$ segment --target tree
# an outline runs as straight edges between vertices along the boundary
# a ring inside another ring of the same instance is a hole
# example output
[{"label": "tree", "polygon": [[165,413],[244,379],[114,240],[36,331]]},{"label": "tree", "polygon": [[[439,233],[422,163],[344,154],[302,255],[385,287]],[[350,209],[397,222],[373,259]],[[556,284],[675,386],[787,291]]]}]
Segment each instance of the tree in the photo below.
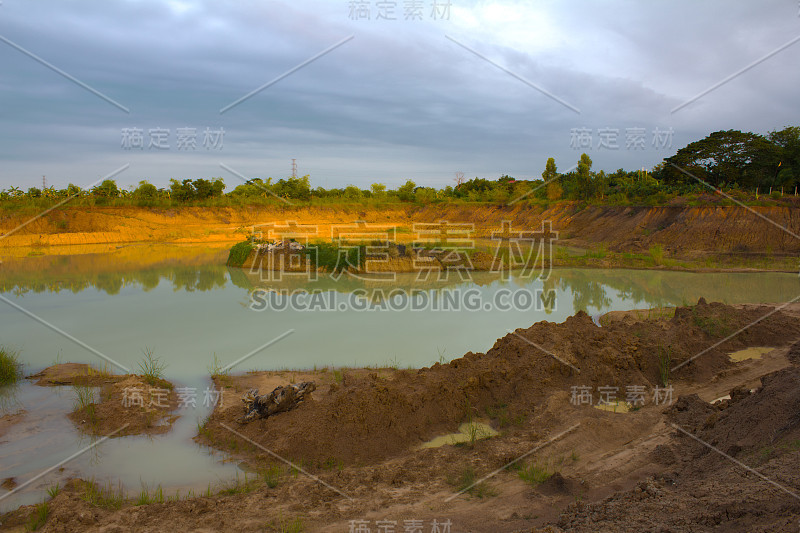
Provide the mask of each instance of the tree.
[{"label": "tree", "polygon": [[148,200],[156,198],[158,195],[158,189],[152,184],[144,180],[139,182],[139,187],[133,191],[133,197],[137,199],[144,199]]},{"label": "tree", "polygon": [[357,200],[361,198],[362,194],[361,190],[357,187],[353,185],[348,185],[344,190],[344,194],[345,198],[353,200]]},{"label": "tree", "polygon": [[414,192],[416,188],[416,184],[411,180],[407,180],[405,184],[397,188],[397,194],[400,200],[403,201],[410,202],[414,200],[415,198]]},{"label": "tree", "polygon": [[386,185],[379,183],[373,183],[370,187],[372,193],[374,197],[379,198],[383,198],[386,193]]},{"label": "tree", "polygon": [[715,187],[737,183],[740,185],[753,186],[763,185],[774,179],[777,174],[781,154],[779,146],[763,136],[748,132],[742,132],[738,130],[716,131],[702,140],[696,141],[679,150],[675,155],[665,160],[665,167],[661,177],[669,184],[696,183],[695,178]]},{"label": "tree", "polygon": [[585,153],[583,153],[580,158],[577,168],[577,173],[578,197],[587,199],[591,197],[594,193],[592,185],[592,176],[591,169],[593,164],[591,158]]},{"label": "tree", "polygon": [[180,202],[187,202],[192,200],[195,196],[195,190],[191,179],[185,179],[181,182],[171,178],[170,183],[170,197],[174,200]]},{"label": "tree", "polygon": [[94,187],[92,191],[95,196],[102,198],[116,198],[120,195],[117,185],[114,180],[108,179],[103,181],[100,185]]},{"label": "tree", "polygon": [[546,167],[542,175],[543,180],[547,183],[551,182],[558,178],[557,167],[553,157],[548,158],[546,163]]}]

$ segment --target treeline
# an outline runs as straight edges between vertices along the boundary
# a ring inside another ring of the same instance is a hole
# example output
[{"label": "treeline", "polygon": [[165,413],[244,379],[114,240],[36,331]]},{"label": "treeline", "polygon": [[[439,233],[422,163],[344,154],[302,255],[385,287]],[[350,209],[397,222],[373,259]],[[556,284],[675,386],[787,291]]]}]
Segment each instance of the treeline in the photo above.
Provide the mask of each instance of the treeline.
[{"label": "treeline", "polygon": [[106,180],[87,191],[72,184],[62,190],[30,188],[26,192],[16,187],[0,191],[2,205],[19,204],[43,205],[71,198],[84,205],[136,205],[141,206],[198,205],[236,205],[273,203],[282,200],[305,203],[408,202],[428,203],[448,201],[489,202],[547,202],[574,200],[612,204],[644,203],[652,205],[666,203],[677,197],[691,200],[718,190],[741,201],[759,200],[760,195],[772,193],[770,198],[779,199],[785,192],[793,194],[800,180],[800,127],[792,126],[763,135],[733,130],[716,132],[679,150],[649,171],[594,171],[591,158],[583,153],[571,171],[559,174],[554,158],[548,159],[540,180],[519,180],[506,175],[494,180],[477,177],[469,180],[457,178],[455,183],[440,189],[420,186],[410,179],[393,191],[380,183],[374,183],[367,190],[351,185],[342,188],[312,188],[309,175],[278,180],[257,178],[246,181],[226,194],[223,178],[170,180],[169,188],[159,188],[144,180],[136,188],[120,189],[114,180]]}]

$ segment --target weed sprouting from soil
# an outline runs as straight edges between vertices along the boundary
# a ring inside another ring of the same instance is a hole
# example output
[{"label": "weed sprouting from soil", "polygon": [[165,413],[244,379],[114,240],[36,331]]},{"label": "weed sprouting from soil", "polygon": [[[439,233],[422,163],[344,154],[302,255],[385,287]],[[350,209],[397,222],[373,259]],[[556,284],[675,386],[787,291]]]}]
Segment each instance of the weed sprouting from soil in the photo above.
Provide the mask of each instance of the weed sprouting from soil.
[{"label": "weed sprouting from soil", "polygon": [[50,498],[54,498],[59,494],[61,489],[59,484],[57,482],[56,484],[52,486],[47,489],[47,493]]},{"label": "weed sprouting from soil", "polygon": [[81,498],[92,505],[102,508],[112,510],[120,509],[126,500],[126,497],[121,483],[116,487],[110,482],[104,487],[97,485],[93,479],[84,483],[84,489]]},{"label": "weed sprouting from soil", "polygon": [[212,378],[217,378],[228,377],[230,370],[223,366],[216,353],[214,353],[212,362],[208,368],[209,373]]},{"label": "weed sprouting from soil", "polygon": [[144,360],[139,363],[139,367],[142,373],[142,376],[145,382],[151,386],[156,386],[159,380],[163,379],[164,371],[168,365],[155,355],[152,349],[146,347],[143,351],[144,355]]},{"label": "weed sprouting from soil", "polygon": [[164,501],[163,489],[160,484],[153,492],[152,496],[146,484],[143,483],[137,498],[133,504],[137,506],[146,505],[153,503],[163,503]]},{"label": "weed sprouting from soil", "polygon": [[473,496],[480,498],[496,496],[497,492],[485,482],[476,483],[478,478],[474,468],[470,464],[459,471],[448,476],[447,483],[454,487],[456,492],[460,492],[465,491]]},{"label": "weed sprouting from soil", "polygon": [[245,472],[243,481],[239,476],[237,472],[235,480],[224,483],[218,492],[219,494],[226,495],[245,494],[253,491],[256,487],[256,481],[248,478],[247,472]]},{"label": "weed sprouting from soil", "polygon": [[30,516],[26,525],[26,531],[35,531],[42,527],[45,524],[50,513],[50,508],[48,502],[43,502],[36,505],[35,508],[34,513]]},{"label": "weed sprouting from soil", "polygon": [[552,476],[553,472],[549,471],[547,465],[539,465],[536,461],[520,468],[518,473],[519,477],[524,481],[534,486],[544,482]]},{"label": "weed sprouting from soil", "polygon": [[272,524],[268,526],[273,530],[282,533],[301,533],[304,529],[302,521],[300,517],[292,518],[285,518],[280,514],[277,521],[277,524]]},{"label": "weed sprouting from soil", "polygon": [[649,248],[649,255],[653,261],[654,265],[659,266],[663,264],[664,254],[663,247],[659,244],[655,244]]},{"label": "weed sprouting from soil", "polygon": [[88,422],[93,426],[97,423],[95,405],[96,396],[94,388],[86,385],[79,385],[77,384],[72,386],[75,397],[73,401],[73,407],[74,411],[82,413],[86,416]]},{"label": "weed sprouting from soil", "polygon": [[283,468],[279,465],[271,465],[267,470],[263,472],[263,478],[266,485],[270,488],[275,488],[279,483],[280,478],[283,473]]}]

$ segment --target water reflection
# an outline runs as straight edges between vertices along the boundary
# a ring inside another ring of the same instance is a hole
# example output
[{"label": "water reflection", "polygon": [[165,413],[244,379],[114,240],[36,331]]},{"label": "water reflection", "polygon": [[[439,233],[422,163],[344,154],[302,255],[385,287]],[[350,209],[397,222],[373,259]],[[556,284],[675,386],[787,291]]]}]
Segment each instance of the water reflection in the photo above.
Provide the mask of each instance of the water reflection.
[{"label": "water reflection", "polygon": [[600,311],[611,309],[618,302],[632,302],[637,307],[677,306],[693,304],[701,297],[730,304],[739,303],[772,303],[783,302],[800,294],[800,280],[795,274],[770,272],[728,273],[700,273],[654,270],[592,269],[553,269],[544,281],[515,271],[508,274],[488,272],[473,272],[467,281],[454,274],[447,280],[418,281],[416,274],[399,274],[393,283],[343,276],[336,281],[324,275],[312,282],[299,275],[283,275],[281,280],[268,280],[260,273],[238,268],[228,268],[232,285],[249,291],[258,288],[282,291],[294,290],[352,292],[358,290],[374,290],[377,295],[384,295],[389,288],[407,291],[430,290],[435,292],[470,287],[520,287],[541,286],[544,295],[552,290],[572,298],[571,306],[575,311],[593,309]]},{"label": "water reflection", "polygon": [[77,293],[92,288],[110,295],[118,295],[123,288],[131,286],[140,288],[145,292],[153,290],[163,282],[171,283],[174,291],[208,291],[225,287],[227,280],[227,271],[224,263],[228,251],[217,249],[191,248],[163,245],[128,246],[113,253],[34,257],[12,260],[4,260],[0,267],[0,292],[8,292],[20,297],[28,293],[38,293],[67,291]]}]

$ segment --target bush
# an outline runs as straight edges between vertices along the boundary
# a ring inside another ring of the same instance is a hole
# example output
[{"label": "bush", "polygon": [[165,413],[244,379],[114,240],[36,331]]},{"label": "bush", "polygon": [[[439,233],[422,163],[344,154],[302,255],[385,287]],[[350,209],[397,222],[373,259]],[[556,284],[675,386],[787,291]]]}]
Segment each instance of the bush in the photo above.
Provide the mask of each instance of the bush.
[{"label": "bush", "polygon": [[3,347],[0,347],[0,386],[16,383],[22,376],[22,366],[17,357],[17,353]]},{"label": "bush", "polygon": [[233,246],[230,251],[227,263],[230,266],[241,267],[252,251],[253,247],[252,243],[248,240],[246,240]]}]

